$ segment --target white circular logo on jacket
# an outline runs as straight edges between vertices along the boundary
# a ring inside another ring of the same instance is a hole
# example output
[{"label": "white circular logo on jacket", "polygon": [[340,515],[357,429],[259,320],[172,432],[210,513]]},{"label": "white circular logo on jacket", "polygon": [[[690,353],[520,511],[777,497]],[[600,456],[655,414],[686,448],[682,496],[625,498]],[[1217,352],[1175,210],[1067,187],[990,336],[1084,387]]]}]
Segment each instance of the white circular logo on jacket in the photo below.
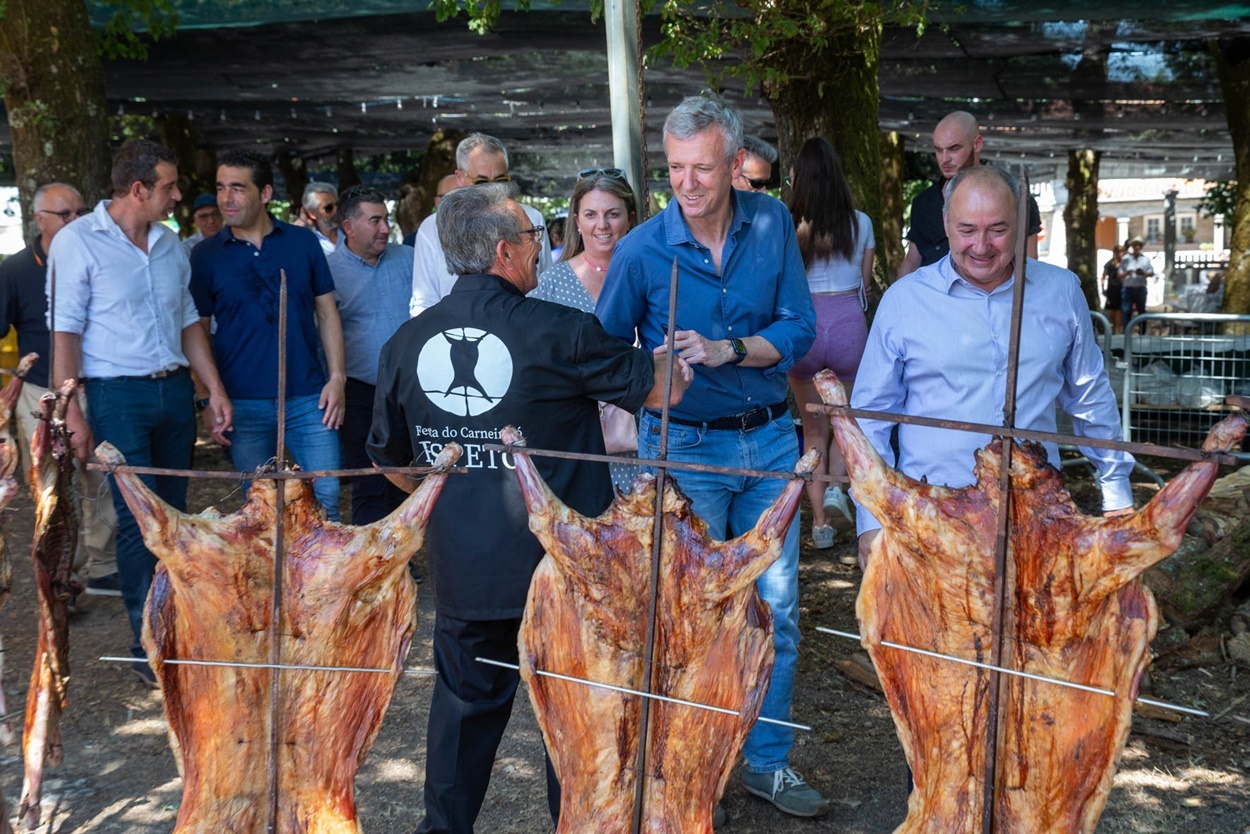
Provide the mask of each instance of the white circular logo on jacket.
[{"label": "white circular logo on jacket", "polygon": [[423,392],[440,409],[459,416],[475,416],[487,412],[496,406],[507,393],[512,378],[513,364],[510,353],[502,340],[492,334],[477,328],[464,327],[449,329],[431,338],[421,349],[417,363],[417,378]]}]

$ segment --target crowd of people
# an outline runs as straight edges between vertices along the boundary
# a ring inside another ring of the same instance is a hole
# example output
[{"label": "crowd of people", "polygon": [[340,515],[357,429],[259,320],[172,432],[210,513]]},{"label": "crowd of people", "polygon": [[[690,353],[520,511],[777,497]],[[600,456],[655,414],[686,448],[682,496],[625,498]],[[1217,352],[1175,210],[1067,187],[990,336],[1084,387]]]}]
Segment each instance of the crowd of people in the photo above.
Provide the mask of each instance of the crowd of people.
[{"label": "crowd of people", "polygon": [[[832,513],[857,526],[860,564],[866,565],[880,525],[844,490],[845,468],[826,421],[807,412],[819,370],[836,370],[857,408],[995,424],[1002,421],[1015,245],[1021,233],[1033,257],[1041,221],[1031,197],[1028,227],[1016,228],[1020,189],[1008,174],[981,161],[982,138],[970,113],[952,113],[933,132],[942,179],[915,199],[904,264],[869,326],[865,315],[876,246],[871,221],[856,207],[836,150],[821,137],[802,144],[785,179],[784,201],[771,196],[777,149],[744,133],[740,115],[714,97],[690,97],[668,114],[662,131],[672,201],[643,221],[625,172],[611,167],[579,171],[555,256],[541,214],[521,202],[500,140],[475,132],[458,144],[455,172],[439,181],[436,209],[402,244],[393,242],[385,194],[312,182],[298,199],[302,225],[274,217],[272,164],[253,150],[228,150],[219,156],[215,190],[192,203],[196,233],[183,242],[164,222],[179,199],[177,160],[155,141],[129,140],[113,160],[112,197],[87,210],[73,187],[50,183],[36,192],[33,211],[41,235],[0,269],[1,326],[16,325],[21,351],[55,348],[56,367],[38,366],[28,383],[32,396],[69,378],[85,381],[69,412],[76,456],[86,461],[97,441],[109,440],[134,464],[189,469],[197,414],[243,473],[274,461],[279,399],[285,399],[287,448],[304,470],[430,465],[449,437],[462,444],[467,474],[450,479],[428,525],[427,564],[433,585],[435,685],[427,735],[424,832],[472,832],[517,689],[517,672],[476,662],[477,657],[517,663],[517,634],[531,574],[544,553],[528,529],[518,485],[503,457],[485,447],[506,424],[519,426],[533,446],[576,452],[659,454],[666,379],[671,378],[668,460],[751,470],[791,471],[801,450],[787,394],[802,415],[802,444],[825,456],[808,493],[815,549],[833,546]],[[1017,425],[1053,431],[1056,403],[1071,415],[1077,435],[1118,438],[1118,415],[1077,280],[1071,272],[1029,260]],[[761,717],[789,721],[799,649],[798,522],[756,588],[773,613],[775,658]],[[913,477],[960,487],[972,482],[972,454],[988,437],[865,420],[867,434],[887,462]],[[810,818],[828,812],[829,802],[792,767],[793,733],[784,723],[758,723],[746,739],[740,785],[788,814]],[[677,468],[670,472],[714,537],[729,538],[749,530],[784,487],[780,479]],[[155,564],[117,491],[110,507],[83,516],[86,548],[116,527],[116,579],[131,623],[136,675],[154,683],[139,643],[142,609]],[[599,515],[639,467],[544,457],[535,462],[558,498],[584,515]],[[385,516],[416,486],[410,477],[391,474],[352,481],[350,522],[361,525]],[[1107,513],[1131,510],[1127,454],[1086,449],[1098,468]],[[1149,266],[1136,241],[1114,269],[1127,317]],[[186,508],[186,479],[144,476],[173,507]],[[278,391],[278,316],[283,284],[287,303],[285,391]],[[313,487],[329,518],[339,518],[339,480],[326,476]],[[672,263],[680,274],[673,333],[668,332]],[[548,795],[553,819],[559,811],[559,787],[548,764]],[[90,581],[107,582],[113,571],[102,552]]]}]

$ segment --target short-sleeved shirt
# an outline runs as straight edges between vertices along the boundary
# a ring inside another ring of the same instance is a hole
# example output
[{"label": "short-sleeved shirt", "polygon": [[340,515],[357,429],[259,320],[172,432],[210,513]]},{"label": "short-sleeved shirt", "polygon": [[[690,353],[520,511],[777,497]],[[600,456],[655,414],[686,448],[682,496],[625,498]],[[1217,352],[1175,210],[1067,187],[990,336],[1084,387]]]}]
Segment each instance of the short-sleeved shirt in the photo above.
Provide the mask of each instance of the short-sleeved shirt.
[{"label": "short-sleeved shirt", "polygon": [[101,201],[92,212],[63,228],[50,244],[47,295],[51,298],[51,275],[56,274],[55,310],[49,310],[50,330],[81,335],[82,374],[87,377],[102,378],[149,375],[189,365],[182,348],[182,331],[199,321],[188,287],[189,265],[176,234],[160,223],[149,223],[145,251],[132,243],[108,212],[110,200]]},{"label": "short-sleeved shirt", "polygon": [[409,317],[408,310],[414,253],[411,247],[390,243],[373,264],[355,254],[345,242],[326,258],[336,287],[335,295],[343,331],[346,376],[372,385],[376,383],[377,364],[382,346]]},{"label": "short-sleeved shirt", "polygon": [[[450,476],[428,522],[426,543],[437,611],[465,621],[520,617],[532,574],[544,551],[528,527],[528,518],[510,457],[483,447],[499,441],[500,430],[509,425],[519,428],[531,447],[600,454],[604,451],[597,401],[605,401],[634,412],[642,405],[655,380],[652,354],[633,348],[607,333],[592,315],[553,303],[528,298],[500,276],[460,275],[448,296],[402,326],[382,349],[368,455],[380,465],[430,465],[446,443],[453,439],[465,449],[459,463],[468,474]],[[610,504],[612,493],[606,464],[536,456],[534,462],[547,484],[568,506],[585,515],[597,516]]]},{"label": "short-sleeved shirt", "polygon": [[214,354],[223,383],[231,399],[275,399],[277,395],[278,356],[278,318],[281,271],[285,269],[288,287],[287,336],[287,397],[319,394],[327,380],[319,356],[319,339],[315,317],[315,298],[334,291],[334,284],[320,244],[310,231],[276,220],[260,249],[245,240],[235,237],[229,226],[194,247],[191,259],[191,288],[200,316],[216,318],[217,329],[213,339]]},{"label": "short-sleeved shirt", "polygon": [[[944,203],[943,191],[948,181],[944,180],[932,184],[913,199],[910,214],[910,226],[905,238],[917,247],[921,255],[921,266],[934,264],[949,253],[949,245],[942,214]],[[1042,228],[1039,208],[1034,197],[1028,195],[1028,218],[1027,235],[1038,235]]]},{"label": "short-sleeved shirt", "polygon": [[40,235],[36,237],[28,247],[0,262],[0,333],[6,333],[11,325],[16,330],[19,355],[37,352],[39,358],[26,377],[29,383],[42,387],[48,387],[49,332],[46,321],[47,301],[45,289],[47,256],[43,248]]}]

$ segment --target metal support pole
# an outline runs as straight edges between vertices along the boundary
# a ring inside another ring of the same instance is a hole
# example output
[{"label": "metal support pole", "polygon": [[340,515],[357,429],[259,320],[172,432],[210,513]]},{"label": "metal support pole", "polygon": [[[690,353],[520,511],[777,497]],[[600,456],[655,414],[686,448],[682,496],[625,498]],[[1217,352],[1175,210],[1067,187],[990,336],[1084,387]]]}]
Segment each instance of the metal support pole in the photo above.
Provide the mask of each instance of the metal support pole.
[{"label": "metal support pole", "polygon": [[647,216],[646,204],[647,196],[642,118],[641,76],[640,72],[637,0],[606,0],[604,7],[608,61],[614,161],[616,166],[627,173],[637,201],[640,221]]}]

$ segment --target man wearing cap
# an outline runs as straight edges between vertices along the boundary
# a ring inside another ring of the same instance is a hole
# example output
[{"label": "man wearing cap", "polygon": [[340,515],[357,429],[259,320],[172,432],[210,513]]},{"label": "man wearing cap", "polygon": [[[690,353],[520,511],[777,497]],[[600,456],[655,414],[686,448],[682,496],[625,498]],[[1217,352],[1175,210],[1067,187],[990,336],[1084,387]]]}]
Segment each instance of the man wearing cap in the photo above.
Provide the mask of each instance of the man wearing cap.
[{"label": "man wearing cap", "polygon": [[1144,241],[1139,235],[1129,239],[1130,252],[1121,259],[1119,270],[1122,284],[1121,303],[1122,317],[1126,333],[1129,325],[1135,315],[1146,313],[1147,281],[1154,273],[1153,265],[1149,258],[1143,254]]},{"label": "man wearing cap", "polygon": [[196,227],[197,231],[182,242],[183,249],[189,257],[193,248],[201,241],[216,234],[222,227],[222,217],[217,205],[216,195],[204,193],[197,196],[193,204],[192,219]]}]

